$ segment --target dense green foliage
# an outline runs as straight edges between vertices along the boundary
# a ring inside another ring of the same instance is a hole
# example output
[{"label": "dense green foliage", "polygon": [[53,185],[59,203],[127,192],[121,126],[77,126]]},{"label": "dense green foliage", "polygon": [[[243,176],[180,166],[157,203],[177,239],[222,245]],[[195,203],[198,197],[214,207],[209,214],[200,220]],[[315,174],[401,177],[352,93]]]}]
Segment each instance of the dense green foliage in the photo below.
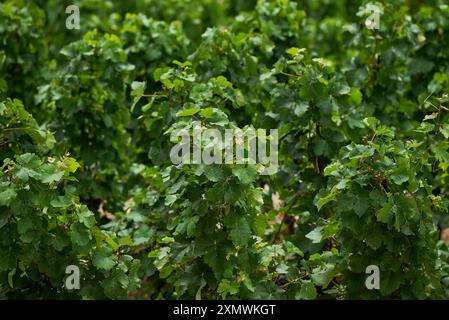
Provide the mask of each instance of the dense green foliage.
[{"label": "dense green foliage", "polygon": [[[0,2],[0,298],[293,299],[446,299],[449,294],[449,249],[439,238],[439,231],[448,227],[449,186],[449,6],[442,0],[404,0],[386,1],[200,0],[72,1],[80,7],[81,30],[65,28],[67,2],[8,0]],[[170,159],[170,133],[181,128],[191,132],[194,120],[214,129],[279,129],[279,171],[271,175],[260,175],[260,167],[252,164],[174,165]],[[78,265],[82,274],[80,290],[65,289],[66,266]],[[370,265],[380,266],[380,290],[367,290],[365,268]],[[379,12],[380,29],[368,28],[365,22],[373,10]],[[271,200],[278,196],[285,204],[280,208]]]}]

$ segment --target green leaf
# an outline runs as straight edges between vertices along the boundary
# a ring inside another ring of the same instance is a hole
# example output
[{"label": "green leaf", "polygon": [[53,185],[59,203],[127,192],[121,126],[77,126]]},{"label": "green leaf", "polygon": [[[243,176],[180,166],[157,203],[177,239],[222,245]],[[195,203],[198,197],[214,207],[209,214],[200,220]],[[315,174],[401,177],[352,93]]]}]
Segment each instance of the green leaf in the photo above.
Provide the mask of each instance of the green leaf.
[{"label": "green leaf", "polygon": [[8,223],[9,218],[11,214],[8,212],[1,212],[0,215],[0,229]]},{"label": "green leaf", "polygon": [[313,274],[312,272],[311,278],[314,284],[321,287],[326,288],[328,285],[332,280],[333,279],[335,266],[332,264],[326,264],[325,267],[320,267],[313,269]]},{"label": "green leaf", "polygon": [[245,277],[243,281],[243,283],[245,286],[249,291],[254,292],[256,291],[256,286],[255,288],[250,278],[249,277]]},{"label": "green leaf", "polygon": [[309,280],[302,280],[301,282],[301,286],[300,291],[296,294],[295,299],[304,300],[312,300],[316,298],[317,294],[316,288],[315,287],[313,283]]},{"label": "green leaf", "polygon": [[8,274],[8,283],[11,288],[14,288],[13,279],[14,276],[16,272],[16,268],[12,269]]},{"label": "green leaf", "polygon": [[389,223],[390,220],[391,222],[392,214],[393,203],[389,200],[388,202],[384,203],[384,204],[380,210],[379,209],[376,215],[378,221],[385,223]]},{"label": "green leaf", "polygon": [[112,253],[112,249],[108,249],[107,247],[102,247],[95,253],[92,261],[94,265],[95,266],[100,269],[106,270],[107,271],[111,270],[115,265],[117,261],[117,257]]},{"label": "green leaf", "polygon": [[131,88],[132,90],[131,95],[134,99],[130,109],[131,109],[131,113],[134,109],[136,104],[137,104],[144,94],[144,92],[146,88],[146,82],[142,82],[134,81],[133,83],[132,81]]},{"label": "green leaf", "polygon": [[432,120],[438,117],[438,113],[434,112],[436,113],[433,113],[429,115],[427,115],[425,116],[423,121]]},{"label": "green leaf", "polygon": [[268,223],[266,217],[263,215],[256,215],[258,216],[253,216],[252,228],[255,234],[259,236],[263,236],[265,232],[268,227]]},{"label": "green leaf", "polygon": [[106,296],[112,299],[115,298],[120,298],[129,285],[129,279],[127,275],[123,271],[119,270],[114,270],[111,276],[107,277],[101,281],[101,287],[104,288],[104,292]]},{"label": "green leaf", "polygon": [[397,173],[397,174],[390,175],[392,179],[395,184],[400,185],[403,183],[408,181],[409,177],[406,173]]},{"label": "green leaf", "polygon": [[[224,201],[233,204],[235,203],[244,197],[244,194],[245,188],[242,184],[237,182],[236,180],[232,179],[231,181],[227,183],[225,188],[224,190]],[[220,198],[221,200],[223,198],[223,194],[222,195],[221,193]],[[222,188],[216,188],[219,190]]]},{"label": "green leaf", "polygon": [[234,282],[230,282],[229,280],[225,279],[223,279],[220,283],[217,289],[217,292],[221,295],[224,300],[228,294],[233,295],[239,293],[240,289],[240,285]]},{"label": "green leaf", "polygon": [[370,232],[372,233],[367,234],[365,240],[368,246],[375,250],[379,249],[382,244],[382,237],[379,233],[375,232]]},{"label": "green leaf", "polygon": [[20,218],[17,222],[17,229],[19,234],[24,234],[33,229],[33,221],[31,216],[27,215],[27,216]]},{"label": "green leaf", "polygon": [[78,168],[80,168],[80,164],[73,158],[69,157],[64,157],[63,161],[60,162],[59,165],[62,168],[67,172],[69,173],[73,173],[77,171]]},{"label": "green leaf", "polygon": [[179,117],[184,117],[191,116],[199,112],[201,109],[197,107],[192,107],[194,108],[190,108],[182,110],[176,113],[176,116]]},{"label": "green leaf", "polygon": [[4,191],[0,192],[0,206],[10,206],[10,205],[14,199],[15,200],[17,196],[17,192],[12,188],[9,188]]},{"label": "green leaf", "polygon": [[432,144],[431,147],[431,149],[435,155],[435,157],[441,161],[448,163],[449,163],[449,142],[445,141],[440,141],[440,142]]},{"label": "green leaf", "polygon": [[73,223],[71,227],[71,234],[72,242],[78,245],[79,246],[84,246],[88,244],[91,238],[91,235],[89,231],[83,224],[79,223]]},{"label": "green leaf", "polygon": [[317,227],[304,236],[312,241],[312,243],[321,243],[323,234],[323,227],[319,226],[321,227]]},{"label": "green leaf", "polygon": [[430,123],[424,122],[422,122],[419,127],[414,130],[415,131],[421,133],[428,133],[434,130],[435,125]]},{"label": "green leaf", "polygon": [[357,88],[353,87],[352,87],[349,94],[350,96],[350,100],[353,104],[358,105],[362,102],[363,96],[361,92]]},{"label": "green leaf", "polygon": [[397,164],[398,168],[395,170],[391,176],[392,181],[396,184],[401,185],[403,183],[408,181],[410,176],[409,171],[409,160],[403,158],[399,158],[401,159],[398,159]]},{"label": "green leaf", "polygon": [[320,191],[316,196],[314,202],[318,209],[319,210],[325,205],[330,202],[336,199],[337,195],[337,192],[333,189],[332,188],[331,192],[326,195],[323,195],[327,192],[324,190]]},{"label": "green leaf", "polygon": [[66,195],[67,196],[59,196],[55,199],[50,202],[51,206],[58,208],[67,208],[72,205],[72,201],[71,197]]},{"label": "green leaf", "polygon": [[244,217],[240,217],[237,221],[232,227],[231,231],[230,232],[230,237],[235,246],[243,245],[247,245],[251,237],[251,230],[248,222],[246,218]]},{"label": "green leaf", "polygon": [[449,137],[449,124],[445,124],[441,126],[439,130],[440,130],[440,131],[447,140]]},{"label": "green leaf", "polygon": [[218,165],[204,165],[204,173],[209,180],[213,182],[217,182],[223,180],[224,176],[223,171]]},{"label": "green leaf", "polygon": [[294,114],[298,117],[303,117],[305,113],[306,113],[309,108],[309,104],[304,102],[300,102],[299,104],[294,103],[294,110],[293,108]]},{"label": "green leaf", "polygon": [[41,172],[41,179],[42,183],[50,184],[51,183],[60,181],[64,175],[64,171],[63,170],[59,170],[56,166],[50,164],[46,164],[42,167]]},{"label": "green leaf", "polygon": [[232,173],[244,184],[249,184],[253,182],[254,182],[257,177],[258,173],[257,172],[256,166],[250,165],[249,165],[245,167],[245,165],[237,164],[232,167]]},{"label": "green leaf", "polygon": [[224,184],[220,183],[218,183],[213,186],[213,187],[208,190],[207,190],[205,195],[207,200],[208,200],[212,202],[218,202],[222,200],[223,199],[225,190],[224,189]]},{"label": "green leaf", "polygon": [[174,194],[169,194],[171,195],[167,195],[165,199],[164,203],[166,206],[170,206],[177,200],[177,196]]},{"label": "green leaf", "polygon": [[90,229],[91,228],[96,224],[96,220],[94,215],[87,207],[83,207],[77,211],[78,218],[80,223],[84,224],[86,227]]},{"label": "green leaf", "polygon": [[135,246],[136,245],[140,245],[148,243],[148,241],[152,238],[153,234],[154,233],[152,229],[148,228],[150,227],[146,225],[142,225],[134,234],[133,238]]},{"label": "green leaf", "polygon": [[153,105],[156,99],[156,96],[153,96],[150,100],[150,102],[143,106],[142,107],[142,112],[147,112]]},{"label": "green leaf", "polygon": [[227,115],[222,111],[221,110],[216,108],[208,107],[209,108],[201,109],[201,110],[199,114],[209,122],[209,123],[214,124],[221,126],[226,125],[229,121]]},{"label": "green leaf", "polygon": [[355,202],[353,205],[353,209],[357,215],[358,216],[360,217],[365,214],[369,206],[369,199],[358,194]]}]

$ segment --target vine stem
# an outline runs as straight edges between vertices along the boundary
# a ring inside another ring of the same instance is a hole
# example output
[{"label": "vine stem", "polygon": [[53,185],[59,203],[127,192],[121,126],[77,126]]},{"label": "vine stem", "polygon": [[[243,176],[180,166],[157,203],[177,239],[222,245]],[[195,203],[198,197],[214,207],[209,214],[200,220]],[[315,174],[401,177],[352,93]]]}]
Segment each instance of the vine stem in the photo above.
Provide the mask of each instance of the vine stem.
[{"label": "vine stem", "polygon": [[301,194],[303,194],[303,192],[298,192],[289,204],[285,211],[283,211],[283,213],[284,215],[282,220],[276,233],[274,237],[274,241],[276,241],[278,239],[282,226],[285,222],[288,215],[293,206],[298,200]]},{"label": "vine stem", "polygon": [[22,128],[18,127],[20,128],[7,128],[1,130],[6,132],[9,131],[17,131],[29,129],[30,128]]},{"label": "vine stem", "polygon": [[279,73],[283,75],[296,78],[300,78],[301,76],[293,74],[288,73],[286,72],[280,71]]},{"label": "vine stem", "polygon": [[297,278],[293,279],[293,280],[282,285],[280,287],[284,289],[285,288],[291,285],[292,284],[296,283],[302,279],[308,276],[308,273],[305,273],[305,274]]},{"label": "vine stem", "polygon": [[156,94],[143,94],[142,97],[167,97],[166,95]]}]

